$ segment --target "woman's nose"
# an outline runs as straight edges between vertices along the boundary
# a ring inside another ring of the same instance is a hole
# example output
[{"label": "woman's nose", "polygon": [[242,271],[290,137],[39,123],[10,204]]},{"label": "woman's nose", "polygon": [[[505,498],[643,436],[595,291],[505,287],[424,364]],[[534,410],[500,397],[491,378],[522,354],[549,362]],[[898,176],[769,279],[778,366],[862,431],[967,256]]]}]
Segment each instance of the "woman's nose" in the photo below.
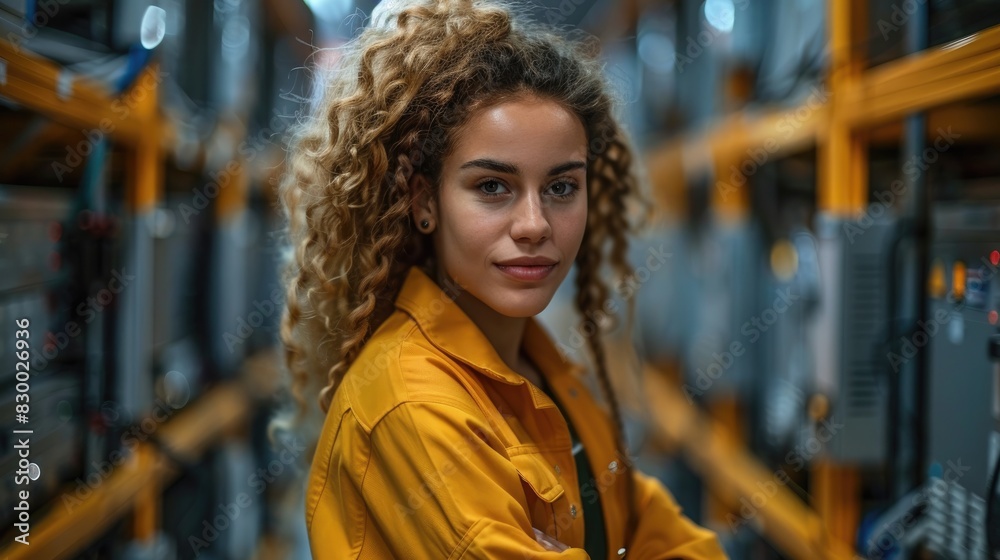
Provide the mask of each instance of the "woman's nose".
[{"label": "woman's nose", "polygon": [[511,230],[512,238],[516,241],[538,243],[548,238],[551,234],[551,225],[545,213],[540,194],[536,192],[530,192],[519,200],[513,209],[514,214]]}]

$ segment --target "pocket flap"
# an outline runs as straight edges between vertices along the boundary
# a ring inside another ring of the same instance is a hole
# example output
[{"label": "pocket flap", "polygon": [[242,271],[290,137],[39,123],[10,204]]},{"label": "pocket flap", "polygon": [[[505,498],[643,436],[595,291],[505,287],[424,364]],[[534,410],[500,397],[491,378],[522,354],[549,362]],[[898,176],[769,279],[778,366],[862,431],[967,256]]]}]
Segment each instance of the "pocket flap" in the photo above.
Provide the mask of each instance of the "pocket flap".
[{"label": "pocket flap", "polygon": [[524,452],[510,456],[511,460],[520,476],[544,502],[552,503],[564,494],[564,489],[556,477],[551,467],[540,453],[534,452]]}]

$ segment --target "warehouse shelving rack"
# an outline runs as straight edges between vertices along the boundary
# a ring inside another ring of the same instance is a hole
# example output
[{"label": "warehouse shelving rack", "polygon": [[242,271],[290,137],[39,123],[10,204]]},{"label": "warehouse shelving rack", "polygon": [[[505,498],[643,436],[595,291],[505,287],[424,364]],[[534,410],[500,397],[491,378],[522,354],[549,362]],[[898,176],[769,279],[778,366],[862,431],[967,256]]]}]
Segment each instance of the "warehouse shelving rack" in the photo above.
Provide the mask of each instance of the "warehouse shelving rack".
[{"label": "warehouse shelving rack", "polygon": [[[875,135],[899,134],[894,124],[909,115],[1000,93],[1000,26],[990,28],[944,45],[932,48],[866,70],[862,47],[867,30],[865,2],[858,0],[828,1],[828,29],[831,69],[825,86],[829,99],[821,108],[804,106],[755,114],[739,113],[722,118],[707,130],[683,135],[651,150],[646,157],[654,198],[664,216],[678,216],[685,205],[688,180],[710,169],[723,178],[753,149],[778,136],[783,140],[770,156],[776,159],[815,147],[818,159],[818,209],[835,216],[856,217],[864,211],[869,197],[867,148]],[[755,527],[784,553],[795,559],[850,559],[860,516],[860,481],[858,471],[850,465],[826,461],[814,466],[814,510],[783,486],[760,512]],[[715,495],[734,510],[757,489],[756,485],[772,472],[757,461],[739,443],[737,418],[728,409],[714,415],[727,420],[711,419],[685,403],[677,387],[665,382],[663,372],[646,370],[647,391],[660,435],[687,456]],[[712,206],[723,217],[740,219],[749,213],[748,182],[742,182],[734,196],[725,196],[713,187]],[[958,119],[981,131],[986,122],[974,111],[950,107],[929,115],[929,123]],[[791,119],[798,125],[790,135],[778,127]],[[705,437],[692,437],[677,426],[687,427]]]},{"label": "warehouse shelving rack", "polygon": [[[266,351],[246,359],[239,378],[218,384],[172,417],[157,432],[160,447],[147,442],[139,443],[131,457],[73,508],[52,506],[48,515],[31,520],[30,546],[14,543],[0,550],[0,557],[11,560],[34,558],[70,558],[88,546],[114,523],[131,512],[132,536],[139,542],[151,542],[160,525],[161,490],[181,473],[178,465],[161,450],[166,447],[172,455],[194,460],[217,441],[244,429],[256,403],[272,396],[279,360],[277,353]],[[10,42],[0,39],[0,97],[61,124],[76,128],[110,130],[110,137],[121,145],[129,161],[125,203],[134,217],[148,217],[163,196],[165,165],[174,134],[170,123],[159,113],[158,94],[155,65],[146,68],[126,95],[129,111],[114,110],[117,99],[99,84],[69,73],[58,64],[27,52]],[[216,208],[221,218],[242,210],[246,202],[250,171],[237,154],[232,154],[242,173],[221,194]]]}]

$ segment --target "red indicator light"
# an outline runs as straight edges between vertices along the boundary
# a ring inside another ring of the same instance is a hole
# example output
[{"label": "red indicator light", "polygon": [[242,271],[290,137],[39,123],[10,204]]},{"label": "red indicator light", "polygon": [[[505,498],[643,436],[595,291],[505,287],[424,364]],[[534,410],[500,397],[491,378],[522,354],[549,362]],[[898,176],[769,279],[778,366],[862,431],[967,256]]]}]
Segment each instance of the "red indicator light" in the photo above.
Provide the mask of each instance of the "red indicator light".
[{"label": "red indicator light", "polygon": [[998,312],[995,310],[991,310],[988,314],[988,319],[990,324],[993,325],[997,324],[998,320]]},{"label": "red indicator light", "polygon": [[1000,251],[996,250],[993,250],[990,255],[990,260],[992,264],[996,266],[996,265],[1000,264]]}]

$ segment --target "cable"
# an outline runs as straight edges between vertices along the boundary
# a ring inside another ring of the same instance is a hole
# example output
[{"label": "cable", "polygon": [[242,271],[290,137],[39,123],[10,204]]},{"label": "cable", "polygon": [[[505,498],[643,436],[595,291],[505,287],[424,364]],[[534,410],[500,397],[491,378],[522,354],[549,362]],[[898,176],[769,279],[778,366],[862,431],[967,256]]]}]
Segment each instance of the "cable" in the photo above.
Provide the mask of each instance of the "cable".
[{"label": "cable", "polygon": [[[902,372],[892,366],[892,362],[887,360],[882,371],[885,375],[887,396],[888,436],[888,458],[890,477],[896,473],[903,443],[900,436],[899,424],[903,418],[902,409]],[[899,218],[897,224],[886,243],[888,247],[886,263],[887,271],[886,278],[887,286],[898,286],[899,266],[899,255],[906,242],[917,239],[915,219]],[[898,305],[895,293],[885,299],[886,313],[886,339],[881,348],[875,344],[875,351],[881,354],[882,349],[892,352],[898,349],[893,346],[897,335],[911,337],[921,317],[917,317],[910,321],[903,321],[903,328],[897,328],[897,324],[902,317],[897,317]],[[900,498],[895,490],[891,487],[888,493],[894,498]],[[882,357],[878,356],[875,363]]]}]

